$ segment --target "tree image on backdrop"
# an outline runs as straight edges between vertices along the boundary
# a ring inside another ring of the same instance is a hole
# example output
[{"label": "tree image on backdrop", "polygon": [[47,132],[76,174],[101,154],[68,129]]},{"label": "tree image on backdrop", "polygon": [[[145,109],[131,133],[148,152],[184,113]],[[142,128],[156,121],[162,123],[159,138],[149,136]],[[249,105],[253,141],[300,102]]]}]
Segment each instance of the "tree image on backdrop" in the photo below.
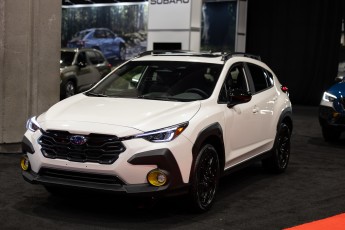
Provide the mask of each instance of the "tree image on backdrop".
[{"label": "tree image on backdrop", "polygon": [[80,31],[92,28],[108,28],[118,36],[125,40],[127,55],[128,58],[146,50],[147,44],[147,29],[148,7],[148,3],[139,3],[133,4],[110,4],[98,6],[67,6],[62,8],[62,22],[61,43],[61,47],[66,47],[68,42],[72,39],[74,35]]}]

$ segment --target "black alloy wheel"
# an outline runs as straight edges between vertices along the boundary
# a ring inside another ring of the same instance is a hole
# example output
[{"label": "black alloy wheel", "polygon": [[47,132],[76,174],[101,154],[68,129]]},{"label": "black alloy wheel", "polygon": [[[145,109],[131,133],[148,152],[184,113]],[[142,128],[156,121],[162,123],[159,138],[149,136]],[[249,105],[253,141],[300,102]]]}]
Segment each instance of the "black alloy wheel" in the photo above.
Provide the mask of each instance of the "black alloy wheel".
[{"label": "black alloy wheel", "polygon": [[289,160],[290,156],[291,142],[291,134],[290,129],[288,125],[284,123],[281,123],[279,127],[278,131],[272,151],[272,156],[269,158],[263,160],[263,166],[268,169],[276,173],[281,173],[285,171],[288,165]]},{"label": "black alloy wheel", "polygon": [[219,180],[220,173],[219,158],[216,150],[211,144],[206,144],[200,151],[196,159],[195,166],[193,172],[193,176],[191,192],[193,206],[197,212],[203,212],[209,210],[214,202]]}]

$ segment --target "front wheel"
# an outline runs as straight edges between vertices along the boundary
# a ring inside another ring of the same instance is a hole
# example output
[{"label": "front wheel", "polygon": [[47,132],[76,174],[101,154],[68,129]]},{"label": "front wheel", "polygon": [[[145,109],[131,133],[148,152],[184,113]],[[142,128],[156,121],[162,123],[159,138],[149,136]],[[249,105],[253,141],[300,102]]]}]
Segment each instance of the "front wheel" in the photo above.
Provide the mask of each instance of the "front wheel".
[{"label": "front wheel", "polygon": [[75,95],[76,91],[74,83],[71,81],[69,81],[65,84],[64,89],[64,98],[67,98],[72,96]]},{"label": "front wheel", "polygon": [[191,190],[190,194],[192,199],[192,204],[195,210],[199,212],[203,212],[209,210],[214,202],[219,180],[220,173],[219,158],[216,150],[211,144],[205,144],[201,149],[195,161],[195,165],[193,170],[192,179]]},{"label": "front wheel", "polygon": [[276,173],[281,173],[285,171],[288,165],[289,160],[290,156],[290,149],[291,133],[290,129],[288,125],[284,123],[281,123],[278,129],[277,135],[275,141],[272,151],[272,156],[262,161],[264,167],[267,169]]},{"label": "front wheel", "polygon": [[126,47],[123,45],[120,46],[119,59],[122,60],[126,60]]}]

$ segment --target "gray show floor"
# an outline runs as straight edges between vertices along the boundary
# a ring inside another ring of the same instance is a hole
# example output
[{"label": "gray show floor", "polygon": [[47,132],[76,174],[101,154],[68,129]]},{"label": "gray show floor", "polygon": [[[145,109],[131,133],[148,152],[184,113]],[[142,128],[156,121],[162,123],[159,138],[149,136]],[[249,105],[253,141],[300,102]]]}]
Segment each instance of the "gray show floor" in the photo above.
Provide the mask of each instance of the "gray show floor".
[{"label": "gray show floor", "polygon": [[152,206],[143,206],[140,202],[127,198],[115,198],[107,195],[91,194],[82,195],[78,198],[59,198],[52,196],[42,187],[38,185],[31,185],[23,180],[19,164],[21,154],[0,153],[0,229],[117,229],[215,229],[272,230],[281,229],[324,218],[345,212],[345,137],[334,143],[327,143],[323,141],[317,118],[317,107],[294,106],[294,128],[292,138],[292,152],[289,167],[285,174],[273,175],[264,171],[258,163],[225,177],[221,180],[220,187],[216,202],[209,212],[201,214],[192,213],[186,206],[186,198],[180,197],[161,200]]}]

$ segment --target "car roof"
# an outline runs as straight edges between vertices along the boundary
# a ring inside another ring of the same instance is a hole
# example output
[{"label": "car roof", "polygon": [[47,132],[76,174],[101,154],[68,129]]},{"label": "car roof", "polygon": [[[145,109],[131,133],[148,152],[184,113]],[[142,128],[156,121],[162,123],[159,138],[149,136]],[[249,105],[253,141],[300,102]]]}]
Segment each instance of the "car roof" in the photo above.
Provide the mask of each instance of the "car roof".
[{"label": "car roof", "polygon": [[89,28],[84,30],[78,31],[78,33],[87,31],[102,30],[108,30],[112,31],[108,28],[102,27],[95,27],[93,28]]}]

